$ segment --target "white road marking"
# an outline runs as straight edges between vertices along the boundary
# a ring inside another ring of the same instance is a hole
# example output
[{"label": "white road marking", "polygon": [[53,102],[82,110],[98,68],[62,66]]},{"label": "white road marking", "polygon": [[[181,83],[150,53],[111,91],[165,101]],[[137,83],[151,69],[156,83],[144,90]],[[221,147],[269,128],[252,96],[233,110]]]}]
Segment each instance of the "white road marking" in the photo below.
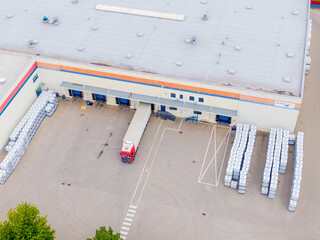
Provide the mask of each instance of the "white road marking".
[{"label": "white road marking", "polygon": [[127,235],[128,233],[129,232],[121,231],[120,230],[120,234]]},{"label": "white road marking", "polygon": [[218,148],[215,152],[215,153],[207,167],[201,177],[200,180],[201,181],[206,173],[211,164],[212,164],[213,160],[215,160],[217,154],[224,142],[230,131],[230,129],[224,137],[221,143]]},{"label": "white road marking", "polygon": [[155,136],[151,147],[147,157],[147,159],[144,165],[143,170],[142,170],[137,184],[133,195],[130,202],[130,205],[132,205],[133,200],[135,196],[141,180],[147,164],[149,160],[150,155],[152,151],[154,145],[157,137],[159,133],[160,129],[162,125],[163,120],[161,120],[161,121],[158,128]]},{"label": "white road marking", "polygon": [[[219,185],[219,182],[223,166],[223,165],[225,158],[227,147],[228,146],[226,146],[222,162],[219,174],[218,179],[217,185]],[[228,145],[231,133],[231,128],[230,128],[228,133],[229,133],[226,145]]]},{"label": "white road marking", "polygon": [[122,238],[124,240],[126,239],[126,237],[121,235],[120,234],[120,238]]},{"label": "white road marking", "polygon": [[158,145],[153,158],[151,164],[149,172],[148,172],[144,183],[138,200],[137,206],[139,206],[140,201],[146,185],[148,179],[152,168],[156,157],[162,141],[165,131],[167,130],[180,131],[182,124],[183,120],[182,118],[178,129],[166,128],[164,128],[164,129],[161,136],[160,141]]},{"label": "white road marking", "polygon": [[125,222],[123,222],[123,225],[130,226],[131,226],[131,223]]},{"label": "white road marking", "polygon": [[131,214],[127,213],[126,215],[133,218],[134,216],[134,214]]},{"label": "white road marking", "polygon": [[203,163],[201,168],[200,173],[198,180],[198,182],[201,181],[201,173],[202,173],[205,161],[205,160],[207,156],[210,144],[214,131],[215,127],[215,125],[213,125],[209,140],[208,141],[207,148],[205,154]]},{"label": "white road marking", "polygon": [[128,212],[135,213],[136,213],[136,210],[128,209]]},{"label": "white road marking", "polygon": [[132,222],[132,219],[130,218],[125,218],[125,221]]},{"label": "white road marking", "polygon": [[122,226],[121,229],[128,231],[131,229],[128,227]]},{"label": "white road marking", "polygon": [[129,208],[137,209],[137,206],[131,205],[130,204]]}]

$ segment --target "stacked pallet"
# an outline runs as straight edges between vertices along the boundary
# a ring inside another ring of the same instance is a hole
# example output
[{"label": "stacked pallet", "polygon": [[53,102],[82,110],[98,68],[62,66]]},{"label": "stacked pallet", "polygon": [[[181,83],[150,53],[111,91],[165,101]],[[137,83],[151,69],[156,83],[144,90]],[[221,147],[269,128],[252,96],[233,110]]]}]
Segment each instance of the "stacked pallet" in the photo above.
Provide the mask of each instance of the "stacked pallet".
[{"label": "stacked pallet", "polygon": [[267,195],[269,191],[269,187],[271,178],[271,173],[273,161],[274,149],[276,138],[276,130],[275,128],[271,128],[269,136],[268,148],[267,153],[265,165],[263,175],[262,185],[261,194]]},{"label": "stacked pallet", "polygon": [[280,161],[281,151],[282,147],[283,133],[283,129],[277,129],[276,134],[276,139],[274,152],[272,168],[268,196],[270,198],[275,198],[276,191],[277,189],[279,173]]},{"label": "stacked pallet", "polygon": [[46,116],[52,116],[56,109],[58,105],[56,97],[51,90],[43,91],[13,131],[10,136],[10,141],[6,147],[7,154],[5,158],[0,165],[0,184],[4,184],[21,159],[25,152],[30,142],[35,134],[41,123]]},{"label": "stacked pallet", "polygon": [[234,141],[231,149],[227,167],[226,169],[226,173],[224,181],[224,185],[230,187],[232,179],[234,166],[238,148],[240,144],[242,132],[243,125],[240,123],[238,123],[236,129],[236,131]]},{"label": "stacked pallet", "polygon": [[246,150],[244,154],[244,157],[241,169],[239,182],[238,193],[243,194],[245,193],[245,189],[246,189],[248,175],[254,147],[255,140],[256,138],[257,126],[252,125],[249,134],[249,138],[247,144]]},{"label": "stacked pallet", "polygon": [[309,74],[310,67],[311,63],[311,58],[309,54],[310,43],[311,41],[312,25],[312,21],[313,20],[309,19],[308,26],[307,32],[308,31],[307,37],[306,50],[305,69],[305,73],[306,75]]},{"label": "stacked pallet", "polygon": [[294,212],[296,208],[300,193],[300,189],[302,177],[303,159],[303,147],[304,133],[302,132],[298,132],[295,146],[294,161],[294,168],[292,182],[290,199],[288,209],[289,211]]},{"label": "stacked pallet", "polygon": [[288,158],[289,140],[289,135],[290,135],[288,130],[284,130],[283,133],[282,143],[281,154],[279,170],[279,173],[284,174],[286,170]]},{"label": "stacked pallet", "polygon": [[235,189],[239,186],[238,192],[243,194],[245,191],[251,160],[257,131],[257,126],[252,125],[249,133],[249,125],[245,124],[238,123],[237,125],[235,137],[231,150],[226,171],[224,185]]}]

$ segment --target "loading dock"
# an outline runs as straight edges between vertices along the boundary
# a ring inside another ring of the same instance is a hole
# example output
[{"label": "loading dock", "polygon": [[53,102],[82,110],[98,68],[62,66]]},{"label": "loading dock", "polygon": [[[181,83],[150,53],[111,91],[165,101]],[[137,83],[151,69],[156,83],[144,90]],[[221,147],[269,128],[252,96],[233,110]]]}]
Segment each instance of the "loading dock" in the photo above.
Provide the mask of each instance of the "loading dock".
[{"label": "loading dock", "polygon": [[216,115],[216,122],[219,123],[231,124],[231,117],[220,115]]},{"label": "loading dock", "polygon": [[69,95],[75,98],[79,98],[82,99],[83,97],[83,92],[78,90],[69,89]]},{"label": "loading dock", "polygon": [[118,105],[125,106],[130,106],[130,100],[129,99],[121,98],[116,98],[116,102]]},{"label": "loading dock", "polygon": [[96,101],[105,103],[106,101],[106,96],[105,95],[92,93],[92,99]]}]

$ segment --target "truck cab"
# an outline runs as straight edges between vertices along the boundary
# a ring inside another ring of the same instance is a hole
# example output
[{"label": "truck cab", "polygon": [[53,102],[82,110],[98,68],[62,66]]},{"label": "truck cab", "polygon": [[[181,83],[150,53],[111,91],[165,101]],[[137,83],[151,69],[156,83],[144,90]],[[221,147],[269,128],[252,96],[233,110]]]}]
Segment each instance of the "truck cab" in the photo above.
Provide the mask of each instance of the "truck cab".
[{"label": "truck cab", "polygon": [[133,143],[130,143],[124,142],[120,153],[121,158],[122,162],[127,163],[132,163],[134,161],[135,153],[135,147]]}]

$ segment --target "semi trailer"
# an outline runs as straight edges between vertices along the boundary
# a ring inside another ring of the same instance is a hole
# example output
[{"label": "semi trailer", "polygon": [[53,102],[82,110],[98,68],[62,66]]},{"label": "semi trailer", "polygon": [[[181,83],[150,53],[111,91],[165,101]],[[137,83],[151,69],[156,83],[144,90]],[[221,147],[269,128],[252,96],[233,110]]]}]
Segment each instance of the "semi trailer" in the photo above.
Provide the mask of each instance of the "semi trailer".
[{"label": "semi trailer", "polygon": [[151,104],[143,103],[140,102],[139,106],[136,111],[123,140],[123,143],[120,154],[122,162],[127,163],[131,163],[134,161],[138,146],[151,114]]}]

